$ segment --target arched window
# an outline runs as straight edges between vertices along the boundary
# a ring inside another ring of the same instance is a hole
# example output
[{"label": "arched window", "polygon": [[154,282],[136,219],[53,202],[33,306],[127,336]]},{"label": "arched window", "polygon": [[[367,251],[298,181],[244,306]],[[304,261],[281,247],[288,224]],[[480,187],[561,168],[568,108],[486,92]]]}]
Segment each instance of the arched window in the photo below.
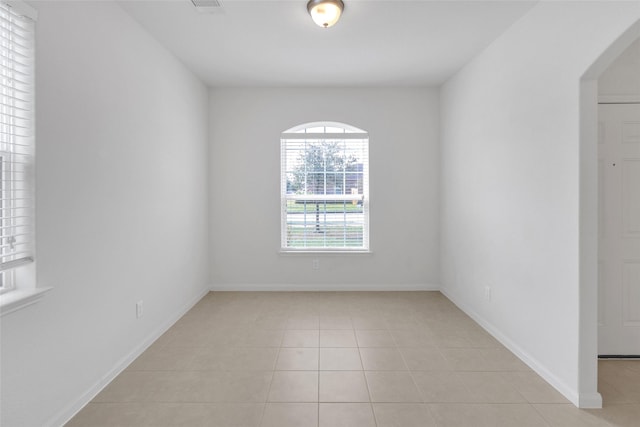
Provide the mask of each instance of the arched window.
[{"label": "arched window", "polygon": [[369,140],[367,132],[349,125],[335,122],[315,122],[297,126],[282,133],[281,140],[281,250],[289,251],[369,251],[369,161],[368,152]]}]

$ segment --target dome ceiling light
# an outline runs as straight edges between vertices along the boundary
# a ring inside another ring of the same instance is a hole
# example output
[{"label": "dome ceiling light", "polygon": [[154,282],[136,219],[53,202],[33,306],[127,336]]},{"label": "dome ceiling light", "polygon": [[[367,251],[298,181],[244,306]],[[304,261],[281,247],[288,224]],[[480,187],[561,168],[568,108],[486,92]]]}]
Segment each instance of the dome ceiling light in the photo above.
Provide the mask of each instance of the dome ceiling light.
[{"label": "dome ceiling light", "polygon": [[331,27],[337,23],[341,15],[344,8],[344,4],[342,0],[310,0],[307,5],[307,9],[313,20],[318,26],[325,28]]}]

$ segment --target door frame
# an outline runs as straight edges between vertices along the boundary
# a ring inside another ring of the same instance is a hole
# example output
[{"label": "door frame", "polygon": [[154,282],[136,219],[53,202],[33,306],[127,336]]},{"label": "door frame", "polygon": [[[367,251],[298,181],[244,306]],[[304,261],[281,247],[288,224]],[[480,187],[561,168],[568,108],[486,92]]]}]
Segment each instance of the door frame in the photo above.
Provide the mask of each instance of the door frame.
[{"label": "door frame", "polygon": [[602,398],[598,391],[597,373],[598,369],[598,191],[598,154],[597,149],[598,127],[598,78],[616,58],[640,36],[640,20],[633,25],[627,29],[619,38],[603,51],[593,64],[587,69],[580,80],[579,105],[580,125],[579,174],[579,320],[578,388],[579,394],[578,406],[582,408],[602,408]]}]

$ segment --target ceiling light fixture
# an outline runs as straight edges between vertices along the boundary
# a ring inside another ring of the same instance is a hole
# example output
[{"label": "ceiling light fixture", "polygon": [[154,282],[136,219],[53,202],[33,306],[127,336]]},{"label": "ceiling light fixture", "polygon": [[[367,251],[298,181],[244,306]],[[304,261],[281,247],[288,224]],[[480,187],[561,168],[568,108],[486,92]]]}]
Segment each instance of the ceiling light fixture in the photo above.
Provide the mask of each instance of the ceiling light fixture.
[{"label": "ceiling light fixture", "polygon": [[341,15],[344,8],[344,4],[342,0],[310,0],[307,5],[307,9],[313,20],[317,25],[326,28],[330,27],[337,23]]}]

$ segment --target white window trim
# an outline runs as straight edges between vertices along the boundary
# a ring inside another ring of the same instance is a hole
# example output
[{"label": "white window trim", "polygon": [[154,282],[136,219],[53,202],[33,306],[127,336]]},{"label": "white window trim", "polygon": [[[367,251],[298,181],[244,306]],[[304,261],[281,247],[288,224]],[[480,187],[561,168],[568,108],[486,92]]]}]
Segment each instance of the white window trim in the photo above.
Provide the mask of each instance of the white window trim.
[{"label": "white window trim", "polygon": [[301,250],[293,249],[286,249],[282,248],[277,252],[281,255],[288,256],[290,255],[295,256],[324,256],[339,255],[337,256],[350,255],[359,256],[366,255],[370,255],[374,253],[371,248],[367,249],[354,249],[350,250],[330,249],[325,249],[321,248],[317,249],[299,249]]},{"label": "white window trim", "polygon": [[39,287],[37,288],[17,288],[0,295],[0,317],[4,316],[29,306],[38,302],[43,298],[44,294],[53,289],[52,287]]}]

